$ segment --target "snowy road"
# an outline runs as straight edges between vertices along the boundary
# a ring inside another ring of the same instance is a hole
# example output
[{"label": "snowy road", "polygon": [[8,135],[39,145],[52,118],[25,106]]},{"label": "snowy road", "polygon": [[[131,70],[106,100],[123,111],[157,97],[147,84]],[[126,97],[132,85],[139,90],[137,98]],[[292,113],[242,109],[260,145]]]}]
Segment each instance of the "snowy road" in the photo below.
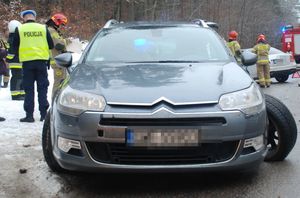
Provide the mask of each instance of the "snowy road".
[{"label": "snowy road", "polygon": [[[151,174],[143,175],[135,174],[131,175],[125,174],[104,174],[100,175],[90,174],[63,174],[57,175],[49,170],[43,158],[41,144],[41,138],[42,122],[38,121],[39,117],[39,113],[36,106],[35,116],[36,120],[35,123],[20,123],[19,119],[25,115],[22,107],[23,101],[11,101],[9,95],[9,89],[0,89],[0,115],[8,119],[4,122],[0,122],[0,198],[5,197],[106,197],[139,197],[143,196],[152,197],[262,197],[299,197],[300,190],[299,188],[300,172],[299,168],[300,162],[300,142],[298,141],[294,149],[289,156],[284,162],[274,163],[263,163],[258,174],[251,177],[241,177],[238,175],[192,174]],[[289,79],[288,83],[280,84],[273,84],[271,88],[265,91],[279,98],[289,107],[295,117],[299,130],[300,110],[300,89],[297,85],[297,79]],[[27,172],[22,174],[18,171],[24,168]],[[52,75],[48,78],[52,79]]]}]

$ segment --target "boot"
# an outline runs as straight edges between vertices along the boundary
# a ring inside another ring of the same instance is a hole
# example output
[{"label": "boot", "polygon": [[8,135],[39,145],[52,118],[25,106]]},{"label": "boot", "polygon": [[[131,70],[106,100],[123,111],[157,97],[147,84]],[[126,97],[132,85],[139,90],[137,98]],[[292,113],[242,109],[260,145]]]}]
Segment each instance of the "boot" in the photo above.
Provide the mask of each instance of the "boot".
[{"label": "boot", "polygon": [[4,82],[4,85],[0,86],[3,88],[7,88],[8,86],[8,82]]},{"label": "boot", "polygon": [[41,112],[41,114],[40,121],[44,121],[46,116],[46,112]]},{"label": "boot", "polygon": [[0,118],[0,122],[3,121],[5,121],[5,118],[1,117]]},{"label": "boot", "polygon": [[20,118],[20,122],[26,122],[31,123],[35,121],[33,117],[34,116],[27,116],[25,117],[21,119]]}]

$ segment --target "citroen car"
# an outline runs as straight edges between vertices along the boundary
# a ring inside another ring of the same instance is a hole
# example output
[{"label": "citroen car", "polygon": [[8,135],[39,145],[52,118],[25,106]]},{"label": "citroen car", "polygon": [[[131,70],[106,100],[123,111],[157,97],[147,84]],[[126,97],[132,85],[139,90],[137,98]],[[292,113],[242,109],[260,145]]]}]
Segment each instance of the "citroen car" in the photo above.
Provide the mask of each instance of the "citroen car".
[{"label": "citroen car", "polygon": [[[74,171],[156,171],[161,172],[187,170],[191,171],[246,170],[256,167],[265,159],[267,152],[269,121],[266,108],[265,96],[251,77],[239,66],[219,35],[211,28],[189,23],[173,22],[144,22],[118,23],[110,20],[91,40],[76,65],[72,65],[72,55],[67,53],[56,56],[56,61],[60,66],[69,68],[71,74],[62,83],[44,123],[42,144],[45,159],[49,167],[55,171],[69,170]],[[244,51],[242,60],[244,65],[254,65],[257,59],[256,55]]]}]

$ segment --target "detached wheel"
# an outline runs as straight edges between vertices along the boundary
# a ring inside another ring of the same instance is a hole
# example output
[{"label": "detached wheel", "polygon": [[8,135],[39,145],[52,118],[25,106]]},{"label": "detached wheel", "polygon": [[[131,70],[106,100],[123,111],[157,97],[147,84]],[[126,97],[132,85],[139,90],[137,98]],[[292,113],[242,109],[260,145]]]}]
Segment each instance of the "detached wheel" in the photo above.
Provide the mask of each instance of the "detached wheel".
[{"label": "detached wheel", "polygon": [[289,77],[289,75],[287,74],[279,74],[275,76],[275,78],[278,82],[282,83],[287,81]]},{"label": "detached wheel", "polygon": [[293,148],[296,142],[297,136],[297,127],[293,116],[286,106],[282,102],[275,98],[269,95],[265,95],[266,101],[267,113],[269,121],[268,136],[268,143],[267,145],[269,149],[264,161],[281,161],[285,159]]},{"label": "detached wheel", "polygon": [[44,123],[43,127],[42,136],[42,145],[44,157],[45,160],[50,169],[55,172],[63,172],[64,170],[57,162],[55,158],[54,157],[53,152],[51,139],[50,124],[50,115],[51,114],[47,113]]}]

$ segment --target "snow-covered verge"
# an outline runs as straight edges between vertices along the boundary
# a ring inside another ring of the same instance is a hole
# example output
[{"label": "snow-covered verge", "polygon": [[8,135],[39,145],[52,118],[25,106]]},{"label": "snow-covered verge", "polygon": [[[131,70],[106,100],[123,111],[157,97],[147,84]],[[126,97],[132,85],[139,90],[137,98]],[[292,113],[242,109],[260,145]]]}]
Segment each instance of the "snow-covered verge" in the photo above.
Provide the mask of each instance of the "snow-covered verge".
[{"label": "snow-covered verge", "polygon": [[[35,197],[35,195],[44,195],[41,197],[54,197],[62,188],[59,182],[57,182],[57,176],[52,174],[49,170],[43,158],[41,143],[41,138],[43,123],[39,121],[39,117],[37,93],[35,99],[35,109],[34,116],[36,121],[33,123],[22,123],[18,120],[26,115],[23,109],[23,101],[11,101],[9,88],[0,88],[0,116],[6,118],[6,121],[0,123],[0,178],[5,178],[5,180],[0,179],[0,197],[15,197],[15,195],[26,195],[23,197]],[[50,102],[53,80],[53,70],[48,70],[50,85],[48,91],[48,99]],[[24,174],[20,173],[21,168],[28,172]]]},{"label": "snow-covered verge", "polygon": [[[7,88],[0,88],[0,116],[6,118],[5,122],[0,122],[0,178],[6,178],[4,179],[0,179],[0,198],[5,197],[56,197],[61,193],[65,191],[66,186],[59,176],[51,172],[45,162],[43,156],[41,142],[43,123],[39,121],[40,115],[38,108],[37,90],[35,93],[35,109],[34,113],[35,123],[21,123],[19,119],[25,117],[25,112],[23,109],[23,101],[15,101],[11,100],[10,91],[9,87]],[[75,38],[70,38],[71,44],[67,49],[73,52],[73,63],[79,60],[81,52],[88,42],[83,41],[83,42]],[[48,89],[48,100],[51,104],[51,94],[53,82],[53,71],[51,68],[48,72],[48,78],[50,82],[50,85]],[[21,174],[20,172],[25,171],[26,173]]]}]

